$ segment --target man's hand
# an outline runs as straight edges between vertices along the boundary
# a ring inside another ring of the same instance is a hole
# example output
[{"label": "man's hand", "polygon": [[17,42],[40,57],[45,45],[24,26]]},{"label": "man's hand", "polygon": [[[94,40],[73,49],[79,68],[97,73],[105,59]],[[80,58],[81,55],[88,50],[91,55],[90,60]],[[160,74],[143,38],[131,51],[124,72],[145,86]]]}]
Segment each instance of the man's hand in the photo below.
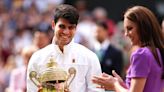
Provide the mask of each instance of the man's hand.
[{"label": "man's hand", "polygon": [[38,92],[42,92],[43,88],[44,87],[40,86],[38,88]]}]

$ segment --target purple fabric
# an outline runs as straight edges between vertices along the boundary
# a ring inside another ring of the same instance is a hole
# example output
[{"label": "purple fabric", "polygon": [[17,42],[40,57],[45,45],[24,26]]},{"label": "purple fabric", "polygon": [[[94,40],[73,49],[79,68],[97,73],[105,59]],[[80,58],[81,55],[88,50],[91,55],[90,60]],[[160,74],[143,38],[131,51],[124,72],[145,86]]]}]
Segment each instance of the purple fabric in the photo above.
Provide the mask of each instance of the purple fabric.
[{"label": "purple fabric", "polygon": [[[145,83],[144,91],[142,92],[161,92],[164,82],[161,78],[162,73],[162,69],[158,64],[150,50],[146,47],[143,47],[132,53],[130,60],[130,64],[131,62],[129,69],[128,68],[128,73],[126,77],[126,83],[129,88],[130,86],[131,77],[132,78],[136,77],[141,78],[147,78],[146,85]],[[157,48],[158,55],[160,59],[160,63],[162,63],[161,56],[159,51]]]}]

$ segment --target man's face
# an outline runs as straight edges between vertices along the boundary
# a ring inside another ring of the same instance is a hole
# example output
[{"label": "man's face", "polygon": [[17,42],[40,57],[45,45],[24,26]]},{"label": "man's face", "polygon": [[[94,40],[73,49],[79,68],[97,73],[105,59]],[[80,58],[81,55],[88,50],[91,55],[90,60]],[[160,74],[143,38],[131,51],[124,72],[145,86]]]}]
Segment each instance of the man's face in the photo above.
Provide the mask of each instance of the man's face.
[{"label": "man's face", "polygon": [[60,46],[63,46],[69,44],[74,36],[76,28],[76,24],[70,24],[69,21],[63,18],[59,18],[59,19],[55,25],[54,21],[52,24],[53,29],[54,29],[55,43]]},{"label": "man's face", "polygon": [[34,35],[34,42],[39,48],[43,48],[44,47],[50,43],[50,40],[47,34],[43,32],[36,32]]},{"label": "man's face", "polygon": [[101,43],[107,38],[108,34],[108,30],[104,28],[101,26],[97,25],[96,30],[96,31],[95,35],[97,40]]}]

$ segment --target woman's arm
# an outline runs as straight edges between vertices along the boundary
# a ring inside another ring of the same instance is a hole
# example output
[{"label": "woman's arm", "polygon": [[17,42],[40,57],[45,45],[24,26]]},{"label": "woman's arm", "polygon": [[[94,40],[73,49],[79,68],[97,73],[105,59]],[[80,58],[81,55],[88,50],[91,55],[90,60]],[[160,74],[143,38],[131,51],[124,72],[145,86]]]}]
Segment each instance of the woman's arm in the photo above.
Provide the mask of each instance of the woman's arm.
[{"label": "woman's arm", "polygon": [[132,78],[131,82],[130,91],[131,92],[143,92],[144,87],[146,82],[146,78]]},{"label": "woman's arm", "polygon": [[115,82],[114,85],[116,92],[138,92],[143,92],[144,86],[146,82],[146,78],[132,78],[131,83],[129,90],[129,91],[127,90],[129,89],[126,89],[119,84],[121,83]]},{"label": "woman's arm", "polygon": [[100,75],[102,76],[95,76],[92,81],[97,84],[101,85],[101,89],[102,88],[109,90],[115,90],[117,92],[143,92],[144,87],[146,82],[146,78],[132,78],[131,80],[131,84],[129,89],[124,85],[126,84],[121,81],[120,80],[119,76],[114,76],[114,77],[110,75],[104,74]]}]

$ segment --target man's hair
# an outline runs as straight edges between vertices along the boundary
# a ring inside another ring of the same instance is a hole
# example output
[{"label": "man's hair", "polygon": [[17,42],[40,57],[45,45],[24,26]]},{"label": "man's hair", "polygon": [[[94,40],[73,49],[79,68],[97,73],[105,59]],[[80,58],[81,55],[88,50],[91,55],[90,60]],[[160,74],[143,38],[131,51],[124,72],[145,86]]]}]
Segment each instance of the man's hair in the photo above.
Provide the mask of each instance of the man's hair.
[{"label": "man's hair", "polygon": [[97,26],[103,27],[104,29],[108,30],[108,26],[106,22],[104,21],[98,21],[96,22]]},{"label": "man's hair", "polygon": [[57,23],[58,19],[61,18],[67,19],[71,24],[76,24],[77,25],[79,18],[79,14],[77,10],[77,9],[70,5],[64,4],[60,4],[62,5],[57,6],[54,13],[54,22]]}]

